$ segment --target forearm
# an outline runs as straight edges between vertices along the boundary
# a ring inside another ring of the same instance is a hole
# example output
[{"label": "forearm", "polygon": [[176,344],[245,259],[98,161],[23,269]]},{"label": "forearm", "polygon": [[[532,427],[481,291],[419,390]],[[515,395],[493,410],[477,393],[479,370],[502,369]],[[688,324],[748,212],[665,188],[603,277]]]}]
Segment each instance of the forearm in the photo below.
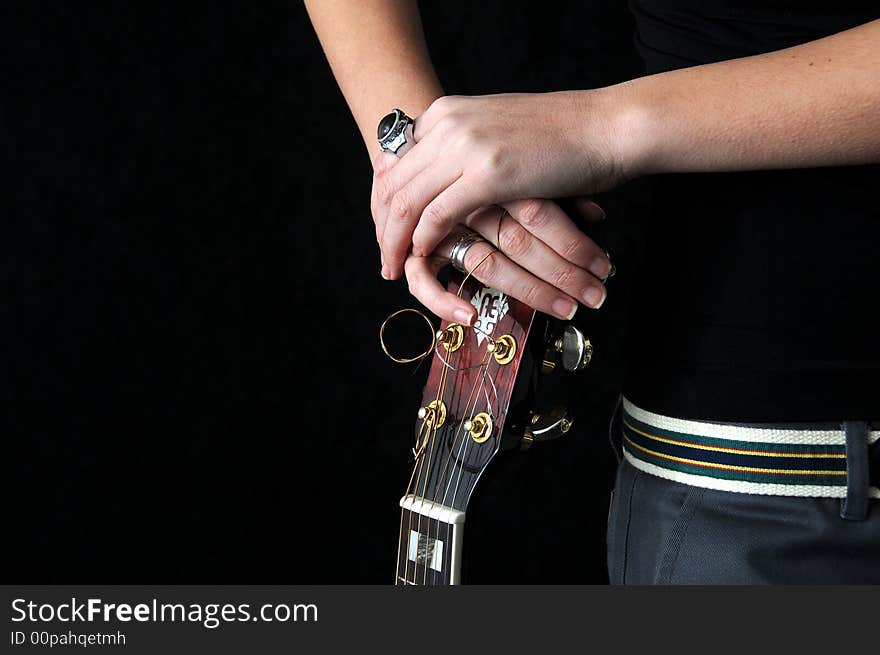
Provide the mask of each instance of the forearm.
[{"label": "forearm", "polygon": [[609,112],[617,112],[615,137],[626,174],[786,168],[880,162],[880,20],[845,32],[782,51],[645,77],[603,90]]},{"label": "forearm", "polygon": [[306,0],[305,4],[330,65],[363,137],[372,158],[379,152],[376,143],[376,127],[380,119],[394,106],[413,116],[419,115],[443,92],[429,57],[416,0]]}]

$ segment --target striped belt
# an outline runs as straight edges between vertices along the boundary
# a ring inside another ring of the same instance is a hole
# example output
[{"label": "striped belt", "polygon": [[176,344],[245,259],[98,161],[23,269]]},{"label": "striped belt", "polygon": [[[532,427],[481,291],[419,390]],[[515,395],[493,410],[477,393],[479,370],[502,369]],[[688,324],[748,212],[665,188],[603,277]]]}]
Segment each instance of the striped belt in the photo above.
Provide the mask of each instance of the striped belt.
[{"label": "striped belt", "polygon": [[[751,425],[684,420],[652,413],[637,407],[623,398],[623,454],[635,468],[660,477],[689,485],[734,492],[770,495],[843,498],[847,496],[847,469],[846,436],[843,429],[826,426],[793,427],[770,424]],[[867,444],[876,446],[880,430],[866,431]],[[868,491],[869,498],[880,498],[880,492],[873,479]]]}]

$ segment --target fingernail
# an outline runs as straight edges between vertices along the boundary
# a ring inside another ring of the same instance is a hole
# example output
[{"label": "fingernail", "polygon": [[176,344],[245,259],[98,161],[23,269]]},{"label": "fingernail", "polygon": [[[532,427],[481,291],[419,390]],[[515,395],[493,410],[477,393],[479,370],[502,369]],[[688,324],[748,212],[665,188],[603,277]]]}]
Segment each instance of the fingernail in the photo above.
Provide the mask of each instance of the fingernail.
[{"label": "fingernail", "polygon": [[586,200],[586,204],[590,206],[595,210],[599,212],[600,216],[597,220],[606,220],[606,214],[603,208],[592,200]]},{"label": "fingernail", "polygon": [[551,307],[554,314],[558,317],[566,320],[570,320],[576,312],[577,308],[577,303],[565,298],[561,298],[554,301]]},{"label": "fingernail", "polygon": [[388,276],[387,268],[383,265],[381,269],[381,275],[383,279],[388,280],[390,279],[389,274]]},{"label": "fingernail", "polygon": [[607,292],[604,288],[596,287],[589,287],[584,294],[584,302],[590,307],[597,309],[601,307],[606,297]]},{"label": "fingernail", "polygon": [[589,268],[590,272],[598,278],[604,280],[609,275],[613,267],[609,259],[596,259],[591,262]]},{"label": "fingernail", "polygon": [[472,312],[461,308],[453,310],[453,316],[456,322],[462,325],[466,326],[470,326],[472,322]]}]

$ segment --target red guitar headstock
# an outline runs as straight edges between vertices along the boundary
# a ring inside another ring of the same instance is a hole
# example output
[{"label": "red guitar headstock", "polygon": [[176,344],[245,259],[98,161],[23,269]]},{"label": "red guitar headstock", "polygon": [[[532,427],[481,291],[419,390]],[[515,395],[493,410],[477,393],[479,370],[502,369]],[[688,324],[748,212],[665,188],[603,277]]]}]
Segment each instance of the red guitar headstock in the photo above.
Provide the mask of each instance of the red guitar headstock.
[{"label": "red guitar headstock", "polygon": [[520,397],[538,368],[553,369],[558,359],[567,370],[577,370],[587,364],[592,351],[588,341],[572,326],[551,334],[547,318],[530,307],[472,278],[455,277],[448,288],[473,304],[478,315],[472,328],[443,322],[436,334],[432,363],[417,419],[413,449],[415,464],[401,503],[402,509],[397,581],[407,584],[448,583],[456,581],[465,510],[479,478],[506,440],[505,429],[518,422],[516,440],[527,444],[563,433],[571,426],[566,412],[525,413],[511,404]]},{"label": "red guitar headstock", "polygon": [[461,290],[457,279],[450,284],[449,290],[471,301],[478,315],[472,328],[444,322],[440,326],[435,354],[423,395],[416,432],[417,436],[414,451],[417,461],[414,479],[408,493],[463,512],[479,476],[499,449],[512,396],[526,349],[526,345],[537,315],[534,309],[470,278]]}]

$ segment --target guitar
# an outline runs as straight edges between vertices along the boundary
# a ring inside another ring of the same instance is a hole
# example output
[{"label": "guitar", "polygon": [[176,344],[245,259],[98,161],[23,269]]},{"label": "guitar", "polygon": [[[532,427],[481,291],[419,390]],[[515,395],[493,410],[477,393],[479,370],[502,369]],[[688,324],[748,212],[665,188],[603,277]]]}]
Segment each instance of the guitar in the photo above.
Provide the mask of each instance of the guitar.
[{"label": "guitar", "polygon": [[516,300],[473,279],[455,275],[447,289],[470,301],[477,310],[477,318],[472,328],[444,321],[437,332],[432,363],[415,427],[414,466],[400,504],[401,511],[395,585],[453,585],[461,582],[461,562],[466,510],[474,488],[492,459],[502,450],[530,447],[533,443],[553,439],[568,432],[573,422],[566,410],[556,407],[544,412],[532,410],[541,373],[551,373],[559,368],[574,372],[587,366],[592,355],[592,345],[572,324],[561,324]]}]

